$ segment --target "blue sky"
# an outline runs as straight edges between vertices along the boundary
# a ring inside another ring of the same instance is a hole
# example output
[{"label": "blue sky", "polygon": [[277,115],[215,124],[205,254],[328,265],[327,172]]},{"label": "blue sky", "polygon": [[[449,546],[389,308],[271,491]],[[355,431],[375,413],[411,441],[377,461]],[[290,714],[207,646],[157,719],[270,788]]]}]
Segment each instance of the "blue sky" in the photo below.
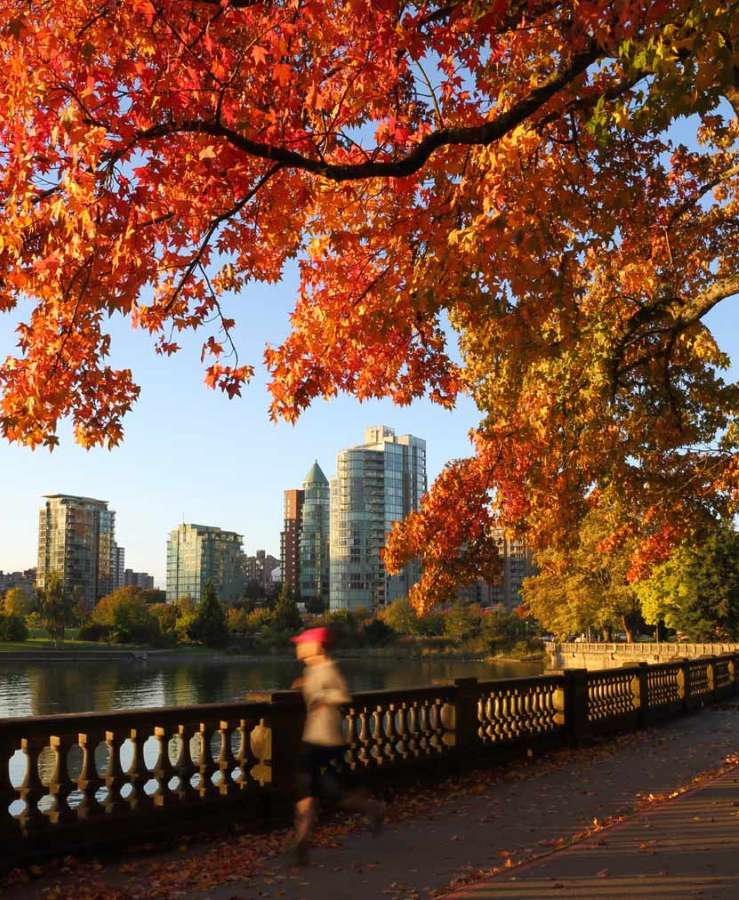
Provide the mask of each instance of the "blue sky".
[{"label": "blue sky", "polygon": [[[367,424],[385,424],[428,440],[428,478],[433,478],[450,458],[470,454],[468,431],[478,421],[474,404],[465,398],[452,413],[423,400],[401,409],[386,401],[361,404],[348,397],[313,404],[295,426],[269,422],[265,371],[261,368],[242,398],[229,399],[203,385],[203,368],[198,357],[201,335],[189,336],[181,353],[167,359],[154,355],[151,339],[120,318],[111,322],[113,365],[130,366],[143,392],[125,422],[125,440],[118,449],[86,451],[73,443],[69,427],[60,429],[61,445],[53,453],[0,443],[0,569],[9,570],[35,565],[38,515],[42,494],[55,492],[80,494],[108,500],[117,514],[117,538],[126,549],[126,566],[164,578],[166,534],[182,520],[215,525],[244,534],[244,548],[249,554],[262,547],[278,556],[282,513],[282,490],[299,485],[316,457],[329,477],[334,472],[336,454],[341,448],[361,442]],[[265,341],[278,342],[288,333],[288,315],[294,303],[298,275],[293,267],[279,286],[254,285],[232,301],[230,311],[238,321],[236,337],[242,362],[260,362]],[[0,358],[14,351],[16,316],[0,316]]]}]

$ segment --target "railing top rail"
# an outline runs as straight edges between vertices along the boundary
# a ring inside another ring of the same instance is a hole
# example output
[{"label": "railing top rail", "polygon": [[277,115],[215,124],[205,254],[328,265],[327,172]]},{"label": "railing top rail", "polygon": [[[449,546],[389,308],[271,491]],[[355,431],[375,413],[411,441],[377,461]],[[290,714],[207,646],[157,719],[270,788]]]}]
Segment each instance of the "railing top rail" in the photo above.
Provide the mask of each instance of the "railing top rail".
[{"label": "railing top rail", "polygon": [[672,650],[679,651],[702,651],[704,655],[712,655],[718,653],[732,653],[739,652],[739,643],[733,642],[700,643],[680,642],[646,642],[642,641],[628,642],[562,642],[550,641],[544,643],[547,650],[561,650],[569,652],[609,652],[624,651],[628,653],[663,651],[668,652]]},{"label": "railing top rail", "polygon": [[489,679],[478,681],[478,685],[487,688],[491,686],[504,686],[508,685],[516,687],[520,687],[526,684],[539,684],[559,682],[564,681],[564,669],[551,672],[543,673],[538,675],[520,676],[504,679]]},{"label": "railing top rail", "polygon": [[171,722],[172,720],[191,721],[200,718],[212,719],[219,716],[226,718],[238,715],[263,715],[272,708],[270,702],[245,700],[226,703],[219,703],[166,707],[155,707],[120,709],[106,711],[61,713],[41,716],[8,717],[0,718],[0,737],[9,732],[20,730],[26,732],[32,729],[40,729],[48,732],[54,728],[65,731],[74,730],[82,731],[86,728],[123,726],[135,720],[148,721],[155,719]]}]

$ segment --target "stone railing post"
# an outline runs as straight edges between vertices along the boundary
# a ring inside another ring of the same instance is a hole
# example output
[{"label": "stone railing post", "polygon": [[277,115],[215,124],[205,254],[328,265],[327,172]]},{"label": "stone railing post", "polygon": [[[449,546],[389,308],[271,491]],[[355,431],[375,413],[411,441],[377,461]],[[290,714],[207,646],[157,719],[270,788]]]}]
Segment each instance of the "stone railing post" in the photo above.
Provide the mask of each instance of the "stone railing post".
[{"label": "stone railing post", "polygon": [[280,817],[288,813],[295,798],[295,780],[305,715],[305,710],[302,695],[297,691],[277,691],[267,695],[272,707],[268,715],[268,724],[271,730],[271,785],[273,790],[270,805],[270,812]]},{"label": "stone railing post", "polygon": [[690,678],[690,658],[684,658],[677,661],[680,667],[679,674],[679,682],[680,694],[683,705],[683,711],[686,712],[691,709]]},{"label": "stone railing post", "polygon": [[480,725],[478,712],[479,694],[478,679],[473,677],[455,679],[455,697],[454,701],[455,715],[455,748],[458,765],[464,766],[467,761],[471,761],[481,747],[479,736],[479,729]]},{"label": "stone railing post", "polygon": [[706,676],[709,693],[705,700],[709,703],[715,703],[718,698],[718,692],[716,682],[716,669],[715,665],[717,658],[715,655],[711,655],[706,664]]},{"label": "stone railing post", "polygon": [[564,669],[565,713],[565,729],[570,743],[577,743],[583,740],[588,734],[588,695],[587,668]]},{"label": "stone railing post", "polygon": [[637,711],[637,716],[638,728],[643,729],[648,725],[649,717],[648,669],[648,665],[645,661],[637,663],[639,670],[636,678],[632,685],[633,706]]}]

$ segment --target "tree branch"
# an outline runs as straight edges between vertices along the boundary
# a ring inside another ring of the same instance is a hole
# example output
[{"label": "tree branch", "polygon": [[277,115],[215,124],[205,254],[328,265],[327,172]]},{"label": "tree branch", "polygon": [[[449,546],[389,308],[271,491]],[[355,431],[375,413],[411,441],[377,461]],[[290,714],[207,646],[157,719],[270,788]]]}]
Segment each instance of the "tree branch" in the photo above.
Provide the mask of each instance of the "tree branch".
[{"label": "tree branch", "polygon": [[[554,96],[586,71],[600,57],[600,51],[592,47],[574,56],[568,68],[553,76],[510,109],[488,122],[475,126],[463,126],[438,129],[424,137],[406,156],[393,160],[370,160],[360,163],[329,163],[283,147],[256,141],[216,121],[188,120],[178,123],[161,123],[139,133],[133,143],[154,140],[180,133],[201,134],[224,138],[233,146],[254,157],[273,161],[284,167],[301,169],[337,182],[379,177],[406,177],[420,170],[435,151],[445,146],[459,145],[466,146],[488,145],[500,139],[535,113]],[[128,146],[112,156],[124,155],[132,148]]]}]

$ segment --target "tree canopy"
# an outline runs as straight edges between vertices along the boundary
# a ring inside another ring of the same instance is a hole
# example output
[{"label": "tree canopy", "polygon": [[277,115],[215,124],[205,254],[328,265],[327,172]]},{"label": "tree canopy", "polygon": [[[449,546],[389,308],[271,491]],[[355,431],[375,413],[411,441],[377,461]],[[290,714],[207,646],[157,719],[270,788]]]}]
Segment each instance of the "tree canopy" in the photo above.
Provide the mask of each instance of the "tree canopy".
[{"label": "tree canopy", "polygon": [[[481,409],[472,458],[452,463],[435,483],[422,508],[393,533],[385,560],[391,570],[420,555],[425,571],[411,599],[421,609],[449,593],[454,582],[492,574],[496,562],[492,525],[525,526],[536,543],[557,542],[613,484],[637,517],[612,523],[614,541],[637,535],[629,571],[636,576],[703,516],[725,510],[737,499],[737,391],[719,373],[728,363],[702,319],[716,304],[737,293],[739,46],[739,4],[725,0],[234,0],[127,0],[81,4],[72,0],[0,0],[0,311],[28,297],[31,312],[19,329],[19,354],[0,363],[0,428],[9,440],[54,447],[59,418],[72,417],[78,442],[113,446],[122,439],[122,419],[139,395],[131,370],[109,366],[106,319],[117,312],[151,333],[158,353],[177,352],[177,332],[202,327],[206,383],[235,395],[254,370],[235,356],[224,302],[256,280],[277,281],[288,259],[300,259],[300,285],[288,339],[264,353],[272,380],[272,415],[293,421],[314,398],[348,390],[360,399],[385,395],[402,404],[424,394],[446,407],[467,391]],[[670,128],[680,118],[692,133],[690,147],[676,140]],[[450,348],[446,322],[456,333],[462,360]]]},{"label": "tree canopy", "polygon": [[651,623],[663,622],[668,627],[678,630],[691,640],[708,641],[719,639],[736,640],[739,636],[739,534],[728,524],[714,530],[697,543],[683,544],[677,547],[667,560],[655,567],[648,578],[640,582],[636,587],[645,620]]}]

